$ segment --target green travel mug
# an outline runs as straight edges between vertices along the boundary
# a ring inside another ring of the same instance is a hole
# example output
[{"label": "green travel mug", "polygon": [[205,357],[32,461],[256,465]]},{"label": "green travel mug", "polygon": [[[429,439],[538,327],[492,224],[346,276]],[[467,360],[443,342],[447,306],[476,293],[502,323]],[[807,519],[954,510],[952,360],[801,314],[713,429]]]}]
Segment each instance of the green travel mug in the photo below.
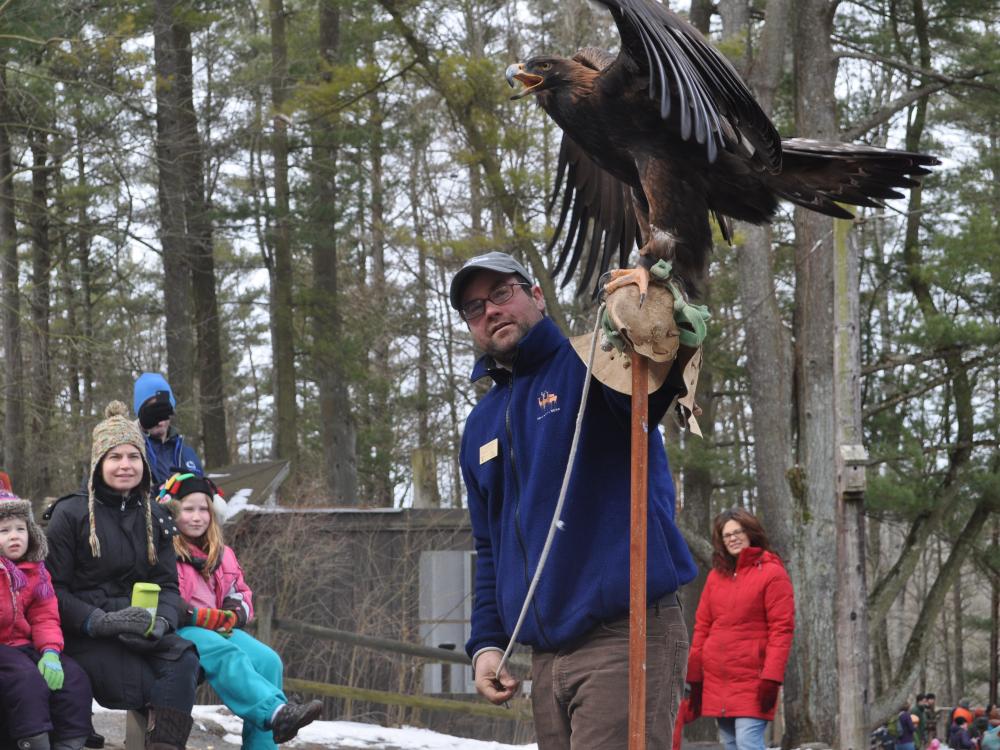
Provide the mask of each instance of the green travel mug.
[{"label": "green travel mug", "polygon": [[150,613],[151,617],[149,628],[145,634],[147,637],[151,634],[155,621],[158,604],[158,596],[161,589],[158,584],[146,582],[135,582],[132,590],[131,605],[145,609]]}]

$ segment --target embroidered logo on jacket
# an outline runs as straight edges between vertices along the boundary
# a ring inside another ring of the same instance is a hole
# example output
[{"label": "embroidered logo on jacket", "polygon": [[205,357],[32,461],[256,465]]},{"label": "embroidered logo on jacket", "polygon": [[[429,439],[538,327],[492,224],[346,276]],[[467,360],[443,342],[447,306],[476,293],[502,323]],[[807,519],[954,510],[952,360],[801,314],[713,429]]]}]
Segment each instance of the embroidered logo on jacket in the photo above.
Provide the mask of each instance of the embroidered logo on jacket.
[{"label": "embroidered logo on jacket", "polygon": [[536,419],[539,420],[552,413],[560,411],[558,404],[558,395],[544,390],[540,392],[537,400],[541,413]]}]

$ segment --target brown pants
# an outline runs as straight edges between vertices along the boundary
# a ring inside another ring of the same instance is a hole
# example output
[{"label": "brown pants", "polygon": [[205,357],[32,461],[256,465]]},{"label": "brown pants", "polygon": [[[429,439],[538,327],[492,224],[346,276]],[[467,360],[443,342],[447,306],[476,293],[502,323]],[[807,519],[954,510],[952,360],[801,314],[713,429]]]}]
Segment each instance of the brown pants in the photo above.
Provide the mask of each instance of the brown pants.
[{"label": "brown pants", "polygon": [[[531,700],[539,750],[625,750],[628,746],[628,656],[629,622],[627,617],[598,626],[572,647],[559,652],[533,652]],[[675,606],[653,605],[647,610],[647,640],[646,733],[648,750],[666,750],[671,747],[673,726],[682,692],[689,647],[688,633],[675,598],[665,599]]]}]

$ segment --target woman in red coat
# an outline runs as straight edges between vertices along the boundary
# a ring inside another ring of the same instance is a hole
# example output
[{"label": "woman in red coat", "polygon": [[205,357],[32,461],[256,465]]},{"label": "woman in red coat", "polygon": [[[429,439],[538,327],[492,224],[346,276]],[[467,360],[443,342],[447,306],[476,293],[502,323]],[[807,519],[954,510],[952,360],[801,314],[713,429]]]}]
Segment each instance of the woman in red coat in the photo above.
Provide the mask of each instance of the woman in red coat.
[{"label": "woman in red coat", "polygon": [[698,606],[688,665],[687,679],[690,684],[689,717],[706,716],[717,717],[720,740],[727,750],[764,750],[764,729],[773,716],[793,637],[795,608],[792,585],[779,556],[771,550],[765,531],[755,516],[741,508],[723,511],[713,522],[713,564]]}]

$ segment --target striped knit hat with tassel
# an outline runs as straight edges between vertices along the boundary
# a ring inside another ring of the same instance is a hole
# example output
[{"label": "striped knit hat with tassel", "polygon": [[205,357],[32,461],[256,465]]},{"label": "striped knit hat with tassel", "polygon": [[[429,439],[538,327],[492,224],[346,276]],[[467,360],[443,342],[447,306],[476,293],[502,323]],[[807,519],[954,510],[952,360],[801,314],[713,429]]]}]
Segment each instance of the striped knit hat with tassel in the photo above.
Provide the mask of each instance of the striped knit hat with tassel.
[{"label": "striped knit hat with tassel", "polygon": [[141,499],[145,512],[145,522],[147,538],[147,553],[149,562],[152,566],[157,559],[152,528],[152,515],[150,498],[151,472],[147,457],[145,440],[135,421],[128,419],[126,404],[116,400],[109,403],[105,410],[105,420],[97,424],[93,430],[91,468],[88,486],[89,520],[90,529],[89,540],[93,557],[101,557],[100,543],[97,535],[94,510],[95,506],[95,483],[100,464],[105,455],[115,447],[128,444],[135,447],[143,458],[143,474],[139,485],[136,489],[141,495]]}]

